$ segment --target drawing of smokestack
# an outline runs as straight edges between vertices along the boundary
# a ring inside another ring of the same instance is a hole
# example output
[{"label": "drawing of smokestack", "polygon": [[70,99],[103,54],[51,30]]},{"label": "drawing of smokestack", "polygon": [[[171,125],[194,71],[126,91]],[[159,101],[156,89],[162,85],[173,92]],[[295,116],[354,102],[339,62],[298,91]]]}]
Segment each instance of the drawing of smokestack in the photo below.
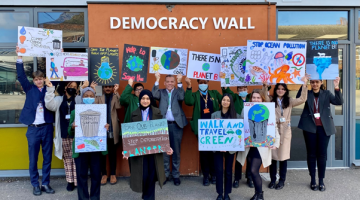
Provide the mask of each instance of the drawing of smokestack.
[{"label": "drawing of smokestack", "polygon": [[250,130],[250,134],[252,142],[260,143],[264,141],[266,141],[267,133],[267,127],[269,115],[269,111],[267,107],[265,105],[261,104],[256,104],[249,109],[248,118],[249,126]]},{"label": "drawing of smokestack", "polygon": [[93,137],[98,136],[99,126],[101,113],[96,111],[90,110],[91,109],[84,111],[79,114],[80,116],[80,122],[84,138],[85,137]]}]

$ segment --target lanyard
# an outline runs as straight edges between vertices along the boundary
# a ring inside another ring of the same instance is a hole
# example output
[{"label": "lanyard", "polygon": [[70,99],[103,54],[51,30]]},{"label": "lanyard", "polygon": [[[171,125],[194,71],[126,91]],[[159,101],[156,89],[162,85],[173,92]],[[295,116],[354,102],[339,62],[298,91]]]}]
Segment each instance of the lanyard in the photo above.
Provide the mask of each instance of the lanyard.
[{"label": "lanyard", "polygon": [[281,110],[281,115],[283,118],[283,114],[282,101],[284,99],[279,100],[281,99],[278,99],[278,103]]},{"label": "lanyard", "polygon": [[171,110],[171,93],[172,92],[168,93],[168,98],[169,98],[168,102],[169,102],[168,106],[168,110]]},{"label": "lanyard", "polygon": [[319,96],[316,101],[316,98],[314,98],[315,106],[316,110],[315,108],[315,111],[317,114],[319,112],[318,108],[319,102]]},{"label": "lanyard", "polygon": [[205,99],[201,93],[201,96],[203,99],[205,103],[205,108],[207,108],[208,97],[208,93],[207,92],[206,97]]},{"label": "lanyard", "polygon": [[71,101],[69,102],[67,102],[68,108],[68,114],[70,114],[70,109]]}]

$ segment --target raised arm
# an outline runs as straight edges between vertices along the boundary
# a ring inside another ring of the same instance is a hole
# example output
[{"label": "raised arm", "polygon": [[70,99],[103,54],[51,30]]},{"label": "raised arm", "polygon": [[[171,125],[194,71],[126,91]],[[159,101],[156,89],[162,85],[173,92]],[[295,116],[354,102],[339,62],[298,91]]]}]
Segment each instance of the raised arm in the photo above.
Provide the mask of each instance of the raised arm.
[{"label": "raised arm", "polygon": [[303,87],[302,85],[301,92],[300,97],[299,97],[295,99],[290,99],[292,106],[293,107],[297,106],[303,103],[307,100],[308,89],[307,86],[308,78],[309,77],[305,76],[300,79],[304,82]]},{"label": "raised arm", "polygon": [[131,79],[128,80],[128,84],[125,88],[120,97],[120,104],[124,106],[128,106],[130,103],[131,98],[132,94],[132,90],[133,90],[132,86],[133,84],[133,80]]},{"label": "raised arm", "polygon": [[156,77],[156,81],[152,89],[152,93],[153,97],[157,100],[160,100],[161,96],[160,90],[159,89],[160,73],[158,72],[156,72],[155,77]]},{"label": "raised arm", "polygon": [[177,86],[178,94],[178,101],[183,101],[185,97],[185,92],[183,88],[182,79],[182,75],[180,74],[177,75],[177,79],[178,87]]},{"label": "raised arm", "polygon": [[187,85],[187,88],[185,93],[185,97],[184,101],[187,106],[193,106],[195,103],[195,98],[192,92],[191,80],[187,77],[186,76],[185,81]]},{"label": "raised arm", "polygon": [[54,90],[55,92],[55,85],[54,87],[48,78],[47,77],[45,81],[47,88],[46,87],[45,102],[45,107],[49,110],[54,112],[57,111],[57,110],[60,105],[55,99],[55,95]]},{"label": "raised arm", "polygon": [[269,95],[268,94],[268,87],[267,82],[264,82],[262,88],[261,93],[262,91],[262,93],[265,98],[265,102],[271,102],[271,99]]},{"label": "raised arm", "polygon": [[120,102],[119,98],[120,100],[120,96],[118,92],[119,85],[117,84],[115,84],[114,87],[114,93],[113,98],[114,98],[116,99],[115,104],[115,109],[120,109],[121,107]]},{"label": "raised arm", "polygon": [[32,86],[26,76],[24,68],[22,59],[18,59],[16,65],[16,67],[18,79],[25,93],[26,93],[30,90]]},{"label": "raised arm", "polygon": [[334,80],[335,94],[334,96],[331,92],[330,95],[330,103],[334,105],[342,105],[343,103],[343,99],[340,89],[339,90],[340,77],[338,77]]}]

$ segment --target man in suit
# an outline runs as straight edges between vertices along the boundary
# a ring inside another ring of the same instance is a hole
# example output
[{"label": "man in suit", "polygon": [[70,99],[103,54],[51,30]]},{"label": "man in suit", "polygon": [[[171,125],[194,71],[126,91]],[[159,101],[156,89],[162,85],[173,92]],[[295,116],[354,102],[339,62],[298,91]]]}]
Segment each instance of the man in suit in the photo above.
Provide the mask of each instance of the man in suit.
[{"label": "man in suit", "polygon": [[[185,92],[182,85],[182,75],[178,73],[177,78],[178,88],[175,88],[175,77],[171,75],[166,75],[164,84],[167,89],[159,89],[160,74],[158,72],[155,74],[156,80],[154,87],[153,85],[152,93],[155,99],[159,100],[159,108],[163,117],[167,119],[168,123],[170,145],[173,150],[172,161],[172,175],[174,179],[174,185],[178,186],[181,183],[179,178],[180,174],[179,172],[180,164],[180,150],[183,132],[183,128],[187,125],[186,117],[182,109],[182,101],[184,100]],[[169,180],[170,170],[170,156],[164,153],[164,166],[165,170],[166,180],[164,184]]]},{"label": "man in suit", "polygon": [[[41,194],[43,190],[47,193],[53,194],[56,192],[49,186],[53,144],[53,133],[54,113],[45,108],[45,98],[46,88],[44,84],[44,74],[40,71],[36,71],[32,73],[33,84],[30,83],[26,76],[22,60],[22,56],[18,56],[16,67],[18,79],[23,89],[26,94],[26,98],[24,106],[19,119],[20,122],[28,126],[26,134],[28,142],[29,164],[29,170],[31,182],[33,189],[33,194],[37,196]],[[37,165],[40,146],[42,146],[43,161],[42,172],[42,185],[40,189],[39,180],[38,182],[39,176]],[[19,53],[19,48],[16,46],[16,52]]]}]

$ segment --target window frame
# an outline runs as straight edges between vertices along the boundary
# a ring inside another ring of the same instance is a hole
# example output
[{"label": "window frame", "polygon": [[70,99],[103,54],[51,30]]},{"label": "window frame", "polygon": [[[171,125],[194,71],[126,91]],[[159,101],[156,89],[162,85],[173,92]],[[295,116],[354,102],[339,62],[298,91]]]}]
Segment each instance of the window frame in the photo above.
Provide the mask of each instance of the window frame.
[{"label": "window frame", "polygon": [[355,38],[355,43],[358,44],[360,43],[360,35],[359,30],[360,32],[359,27],[359,25],[358,25],[360,21],[360,8],[356,8],[354,12],[354,14],[355,18],[354,16],[355,22],[354,20],[355,28],[354,36]]}]

